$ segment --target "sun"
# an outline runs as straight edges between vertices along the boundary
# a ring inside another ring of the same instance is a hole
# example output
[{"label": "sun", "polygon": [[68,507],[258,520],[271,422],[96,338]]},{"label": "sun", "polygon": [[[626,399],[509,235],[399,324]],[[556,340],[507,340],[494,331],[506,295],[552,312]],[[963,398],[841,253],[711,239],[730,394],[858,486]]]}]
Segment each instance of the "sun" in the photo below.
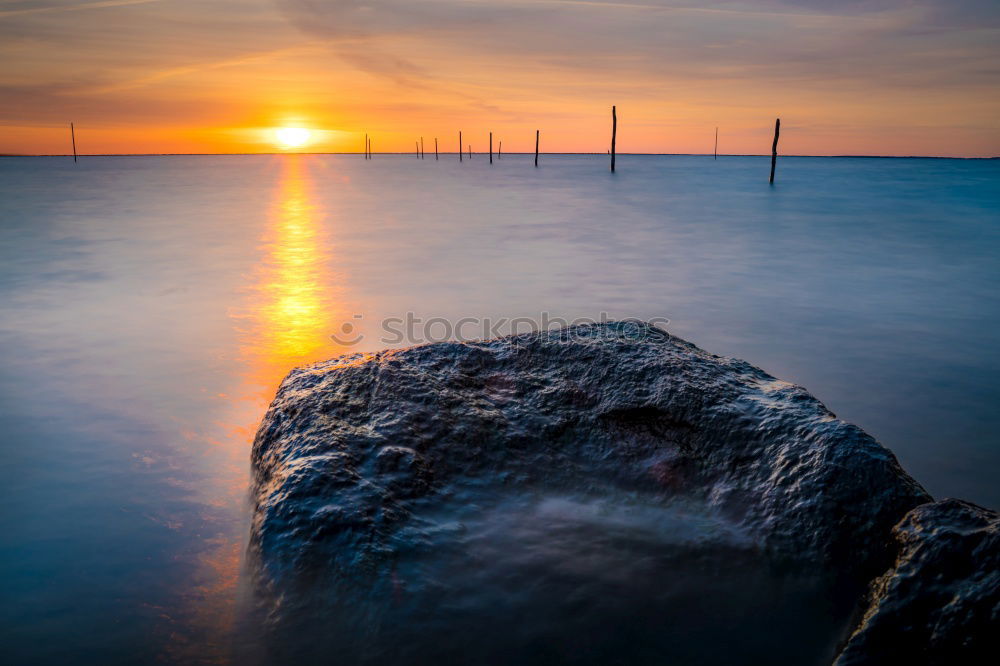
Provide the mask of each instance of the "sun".
[{"label": "sun", "polygon": [[284,149],[298,148],[307,144],[311,138],[311,133],[308,129],[297,127],[283,127],[275,130],[275,134],[278,144]]}]

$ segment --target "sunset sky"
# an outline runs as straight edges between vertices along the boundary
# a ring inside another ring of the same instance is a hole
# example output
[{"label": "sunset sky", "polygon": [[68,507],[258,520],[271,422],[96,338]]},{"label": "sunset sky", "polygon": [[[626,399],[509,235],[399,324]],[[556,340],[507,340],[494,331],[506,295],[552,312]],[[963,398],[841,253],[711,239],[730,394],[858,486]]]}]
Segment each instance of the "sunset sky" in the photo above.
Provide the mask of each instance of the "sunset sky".
[{"label": "sunset sky", "polygon": [[63,154],[69,151],[68,122],[74,121],[81,153],[166,153],[271,152],[282,149],[274,134],[281,126],[310,129],[309,151],[359,151],[367,131],[376,151],[411,151],[415,138],[441,137],[442,149],[454,150],[460,128],[476,150],[485,150],[488,130],[504,141],[505,151],[532,150],[535,128],[542,130],[542,151],[605,152],[609,140],[611,104],[619,108],[619,151],[711,153],[715,126],[720,126],[720,153],[768,153],[774,118],[781,115],[785,153],[1000,156],[1000,3],[995,0],[753,0],[697,3],[683,0],[0,0],[0,153]]}]

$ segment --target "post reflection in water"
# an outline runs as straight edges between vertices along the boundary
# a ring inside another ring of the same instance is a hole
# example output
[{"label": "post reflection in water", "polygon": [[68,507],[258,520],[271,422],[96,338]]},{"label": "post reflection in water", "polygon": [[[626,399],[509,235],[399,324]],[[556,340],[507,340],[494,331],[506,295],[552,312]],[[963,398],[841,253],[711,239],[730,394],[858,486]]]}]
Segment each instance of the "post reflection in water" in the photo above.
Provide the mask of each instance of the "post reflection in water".
[{"label": "post reflection in water", "polygon": [[[205,434],[209,445],[204,458],[217,482],[215,496],[205,500],[216,508],[235,507],[229,515],[237,514],[206,546],[200,567],[201,571],[186,597],[193,635],[202,634],[204,641],[170,641],[174,656],[204,662],[229,662],[228,639],[235,627],[242,563],[249,523],[246,506],[252,440],[258,424],[282,378],[295,366],[336,356],[347,351],[330,338],[335,323],[344,319],[337,297],[341,292],[332,266],[334,244],[328,230],[329,219],[313,197],[307,156],[282,157],[281,175],[262,240],[262,260],[249,279],[243,304],[230,310],[237,334],[242,374],[234,377],[233,391],[219,397],[227,401],[227,415],[214,436]],[[198,655],[186,654],[199,643]]]}]

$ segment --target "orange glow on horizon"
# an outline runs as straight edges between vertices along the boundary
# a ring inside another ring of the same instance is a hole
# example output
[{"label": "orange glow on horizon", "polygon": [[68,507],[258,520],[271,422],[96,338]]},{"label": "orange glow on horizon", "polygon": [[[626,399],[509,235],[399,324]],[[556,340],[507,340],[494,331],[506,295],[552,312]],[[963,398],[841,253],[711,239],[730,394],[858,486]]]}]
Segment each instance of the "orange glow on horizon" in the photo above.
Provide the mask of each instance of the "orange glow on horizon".
[{"label": "orange glow on horizon", "polygon": [[[434,137],[439,138],[442,154],[456,151],[458,128],[424,128],[407,119],[410,130],[391,128],[392,119],[384,119],[373,130],[324,129],[319,121],[308,129],[270,127],[114,129],[76,123],[76,140],[80,155],[191,154],[257,154],[306,152],[317,153],[362,153],[365,133],[371,137],[375,153],[412,153],[414,140],[422,136],[433,146]],[[781,154],[790,155],[850,155],[992,157],[1000,155],[1000,132],[995,141],[984,141],[981,135],[969,127],[937,132],[893,124],[890,118],[874,118],[870,129],[860,133],[851,128],[833,126],[821,120],[815,127],[794,112],[782,114]],[[768,155],[775,116],[729,117],[705,125],[689,111],[673,110],[678,118],[674,127],[656,127],[653,122],[655,109],[619,107],[618,153],[623,154],[712,154],[715,126],[719,126],[719,155]],[[542,153],[605,153],[610,136],[610,104],[606,115],[603,109],[588,109],[589,115],[551,120],[552,126],[523,122],[491,125],[473,121],[462,126],[463,135],[476,153],[486,151],[490,131],[508,153],[531,153],[534,149],[534,130],[540,125]],[[0,155],[70,155],[68,122],[65,127],[0,127]]]}]

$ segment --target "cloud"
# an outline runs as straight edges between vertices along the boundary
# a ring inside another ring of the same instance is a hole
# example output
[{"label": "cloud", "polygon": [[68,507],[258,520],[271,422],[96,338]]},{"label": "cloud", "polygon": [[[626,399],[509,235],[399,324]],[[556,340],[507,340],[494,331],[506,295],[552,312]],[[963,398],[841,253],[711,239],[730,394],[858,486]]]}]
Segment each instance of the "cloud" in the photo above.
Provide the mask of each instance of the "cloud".
[{"label": "cloud", "polygon": [[690,79],[755,77],[764,80],[796,79],[806,85],[827,81],[853,81],[905,86],[920,78],[951,86],[963,82],[983,83],[982,59],[1000,54],[997,46],[970,41],[967,35],[1000,16],[1000,9],[979,0],[957,0],[955,15],[966,21],[978,16],[978,28],[944,27],[936,19],[945,11],[944,4],[902,0],[846,0],[711,2],[695,8],[682,3],[600,0],[518,0],[500,3],[483,0],[332,0],[274,0],[284,16],[304,34],[333,41],[353,39],[352,48],[337,51],[354,66],[401,81],[418,71],[426,78],[442,78],[444,68],[435,68],[424,55],[449,51],[455,58],[504,62],[516,71],[545,68],[589,74],[616,70],[638,83],[665,76]]},{"label": "cloud", "polygon": [[0,84],[0,97],[5,101],[0,107],[0,125],[45,127],[62,124],[72,119],[80,125],[95,127],[130,127],[188,125],[195,119],[223,115],[240,111],[240,100],[213,99],[207,111],[204,97],[139,96],[127,94],[91,95],[90,91],[101,86],[104,82],[96,80],[67,82],[13,85]]},{"label": "cloud", "polygon": [[58,13],[85,10],[118,7],[158,2],[161,0],[101,0],[103,1],[85,3],[70,5],[61,5],[5,10],[0,10],[0,18],[38,14]]},{"label": "cloud", "polygon": [[305,44],[289,47],[249,53],[216,61],[202,62],[159,70],[139,77],[91,87],[81,90],[77,89],[75,94],[102,94],[122,91],[146,86],[173,78],[216,69],[262,63],[276,59],[316,52],[320,42],[310,42]]}]

